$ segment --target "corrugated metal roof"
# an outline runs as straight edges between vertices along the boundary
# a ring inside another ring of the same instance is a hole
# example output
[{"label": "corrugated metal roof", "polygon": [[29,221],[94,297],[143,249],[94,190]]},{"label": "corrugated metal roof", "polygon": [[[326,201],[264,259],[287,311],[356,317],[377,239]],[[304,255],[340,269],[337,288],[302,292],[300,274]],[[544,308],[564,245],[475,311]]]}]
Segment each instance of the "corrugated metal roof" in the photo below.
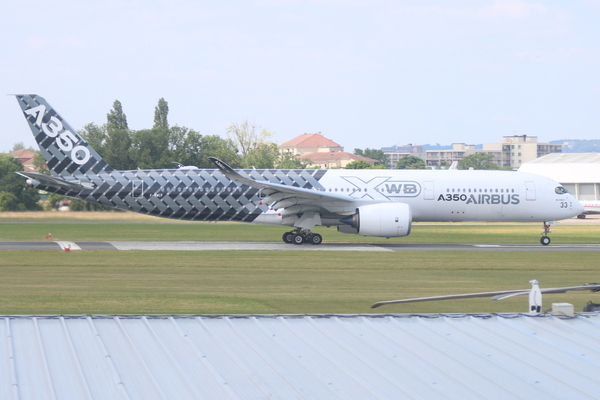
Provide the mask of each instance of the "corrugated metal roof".
[{"label": "corrugated metal roof", "polygon": [[597,398],[600,388],[597,372],[600,365],[600,319],[597,314],[585,313],[569,319],[545,315],[537,317],[520,314],[435,315],[217,316],[5,316],[0,351],[0,397],[4,399],[145,399],[306,398],[310,399],[429,398],[479,399],[484,398],[567,399]]},{"label": "corrugated metal roof", "polygon": [[555,163],[600,163],[600,153],[552,153],[530,161],[526,162],[529,163],[544,164]]}]

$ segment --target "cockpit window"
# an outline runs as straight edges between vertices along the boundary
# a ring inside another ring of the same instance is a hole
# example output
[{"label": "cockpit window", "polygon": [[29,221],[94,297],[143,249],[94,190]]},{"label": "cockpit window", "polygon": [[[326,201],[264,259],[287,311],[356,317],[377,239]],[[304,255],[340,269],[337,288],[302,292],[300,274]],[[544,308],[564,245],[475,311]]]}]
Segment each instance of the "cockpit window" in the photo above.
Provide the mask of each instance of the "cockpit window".
[{"label": "cockpit window", "polygon": [[555,192],[558,194],[567,194],[568,192],[564,187],[560,186],[555,188]]}]

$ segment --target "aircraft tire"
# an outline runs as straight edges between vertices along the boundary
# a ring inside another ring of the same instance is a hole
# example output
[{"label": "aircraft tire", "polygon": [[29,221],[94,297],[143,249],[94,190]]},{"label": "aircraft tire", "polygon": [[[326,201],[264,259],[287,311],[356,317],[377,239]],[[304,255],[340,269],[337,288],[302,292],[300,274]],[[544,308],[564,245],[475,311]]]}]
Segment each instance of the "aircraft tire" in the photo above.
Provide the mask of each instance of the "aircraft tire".
[{"label": "aircraft tire", "polygon": [[300,245],[304,243],[305,241],[305,239],[303,235],[299,234],[295,234],[293,237],[293,243],[297,245]]},{"label": "aircraft tire", "polygon": [[292,232],[287,232],[283,234],[282,238],[284,242],[289,244],[292,243],[293,243],[294,233]]},{"label": "aircraft tire", "polygon": [[541,240],[540,238],[540,243],[545,246],[550,244],[551,240],[550,237],[546,236],[542,236]]},{"label": "aircraft tire", "polygon": [[314,245],[320,245],[322,242],[322,236],[319,234],[312,234],[309,238],[309,243],[313,244]]}]

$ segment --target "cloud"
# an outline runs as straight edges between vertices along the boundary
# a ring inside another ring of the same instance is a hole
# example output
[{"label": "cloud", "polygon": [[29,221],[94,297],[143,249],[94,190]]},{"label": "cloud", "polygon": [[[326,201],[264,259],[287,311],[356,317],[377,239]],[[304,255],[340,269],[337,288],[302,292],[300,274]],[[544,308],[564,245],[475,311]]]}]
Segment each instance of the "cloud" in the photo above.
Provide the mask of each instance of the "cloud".
[{"label": "cloud", "polygon": [[48,45],[50,41],[48,38],[37,35],[31,35],[26,38],[26,39],[25,43],[27,47],[37,50],[43,48]]},{"label": "cloud", "polygon": [[600,49],[586,48],[578,46],[572,46],[574,47],[554,49],[549,51],[535,50],[525,50],[512,53],[511,57],[530,61],[534,60],[546,62],[572,62],[574,61],[580,63],[586,61],[590,62],[594,60],[597,62],[600,55]]},{"label": "cloud", "polygon": [[548,13],[549,9],[545,6],[541,4],[532,4],[516,0],[495,0],[493,4],[484,8],[482,11],[483,15],[488,15],[494,17],[517,19],[524,19],[539,15]]}]

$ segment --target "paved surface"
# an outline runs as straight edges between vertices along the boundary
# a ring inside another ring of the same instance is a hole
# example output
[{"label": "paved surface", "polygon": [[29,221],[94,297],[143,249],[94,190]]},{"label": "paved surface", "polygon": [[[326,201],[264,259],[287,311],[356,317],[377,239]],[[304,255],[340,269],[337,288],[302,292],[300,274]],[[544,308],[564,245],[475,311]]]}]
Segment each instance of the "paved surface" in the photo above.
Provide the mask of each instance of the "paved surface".
[{"label": "paved surface", "polygon": [[477,245],[455,244],[352,244],[344,243],[324,243],[318,246],[309,244],[297,245],[274,242],[69,242],[63,241],[57,242],[50,241],[46,242],[0,242],[0,250],[67,250],[71,251],[84,250],[140,250],[144,251],[159,250],[188,251],[233,251],[242,250],[293,251],[419,251],[427,252],[436,251],[498,251],[521,252],[600,252],[600,244],[572,244],[568,245],[556,244],[545,246],[540,244],[522,245]]}]

